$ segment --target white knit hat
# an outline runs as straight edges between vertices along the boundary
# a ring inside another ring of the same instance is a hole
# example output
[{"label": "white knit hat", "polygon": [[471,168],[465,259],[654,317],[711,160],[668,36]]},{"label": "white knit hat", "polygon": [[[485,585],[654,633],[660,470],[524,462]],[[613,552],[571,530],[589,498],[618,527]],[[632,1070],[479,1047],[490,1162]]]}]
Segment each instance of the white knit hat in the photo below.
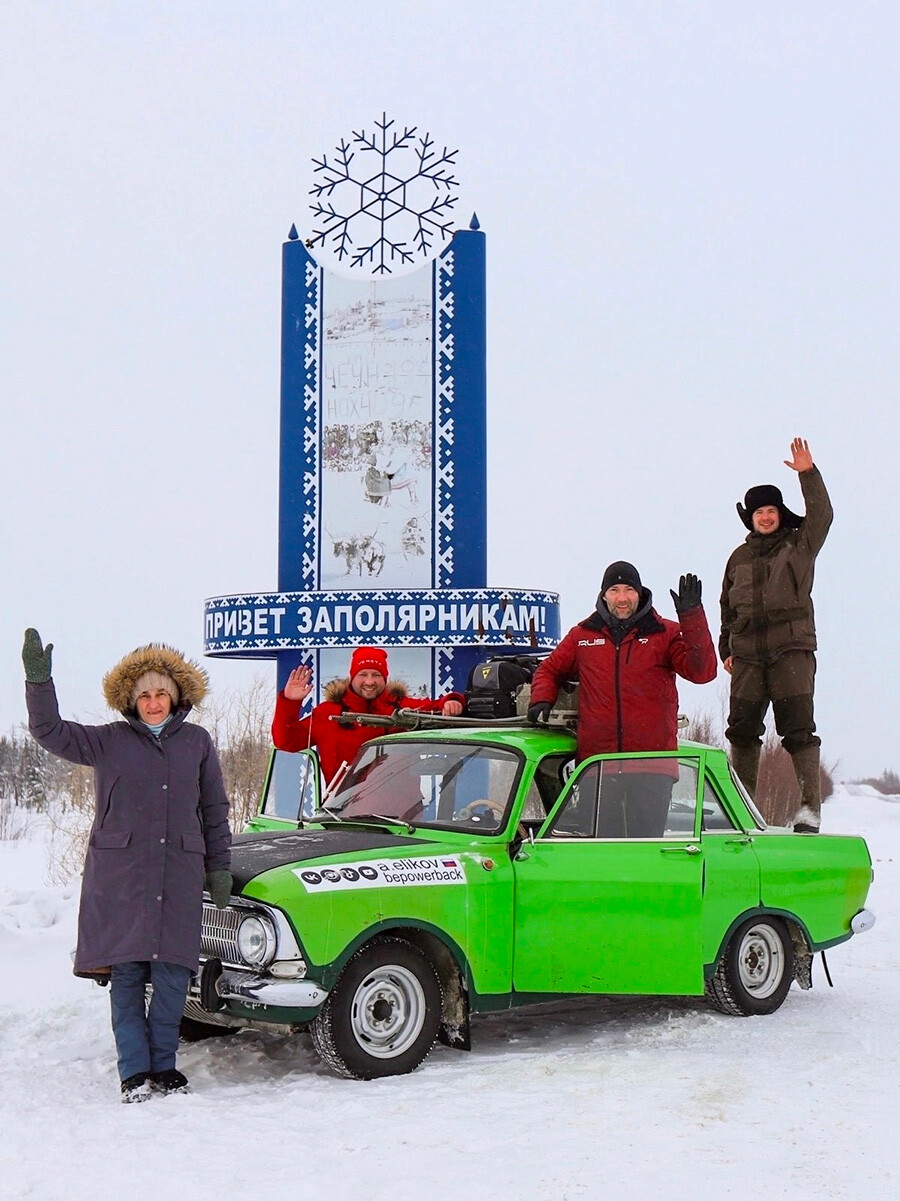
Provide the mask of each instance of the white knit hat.
[{"label": "white knit hat", "polygon": [[132,689],[130,701],[131,708],[135,707],[137,698],[143,691],[164,690],[169,694],[172,700],[173,707],[177,706],[179,701],[179,691],[174,681],[168,675],[155,671],[147,671],[140,675],[135,682]]}]

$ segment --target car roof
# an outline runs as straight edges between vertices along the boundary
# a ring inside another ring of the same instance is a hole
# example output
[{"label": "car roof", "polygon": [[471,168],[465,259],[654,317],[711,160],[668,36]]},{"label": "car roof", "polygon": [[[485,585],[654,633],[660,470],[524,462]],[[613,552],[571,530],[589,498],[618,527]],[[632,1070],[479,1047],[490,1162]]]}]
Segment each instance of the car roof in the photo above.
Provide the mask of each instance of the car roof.
[{"label": "car roof", "polygon": [[[450,743],[470,744],[474,742],[520,751],[530,758],[536,758],[549,753],[574,753],[576,748],[575,734],[561,725],[542,728],[530,725],[453,726],[416,730],[382,736],[376,741]],[[685,740],[678,743],[678,752],[696,755],[704,751],[724,755],[724,751],[701,743]]]},{"label": "car roof", "polygon": [[531,758],[553,752],[575,752],[575,736],[570,730],[560,727],[537,729],[533,726],[482,726],[478,725],[417,730],[384,736],[376,741],[447,743],[470,744],[474,742],[521,751]]}]

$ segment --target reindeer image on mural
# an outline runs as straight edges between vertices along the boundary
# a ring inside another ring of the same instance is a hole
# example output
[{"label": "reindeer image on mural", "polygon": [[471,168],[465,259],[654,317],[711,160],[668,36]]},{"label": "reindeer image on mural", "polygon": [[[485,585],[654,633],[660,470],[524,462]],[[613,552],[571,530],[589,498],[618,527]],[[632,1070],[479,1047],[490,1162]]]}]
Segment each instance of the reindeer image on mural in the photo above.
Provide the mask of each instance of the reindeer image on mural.
[{"label": "reindeer image on mural", "polygon": [[385,545],[375,537],[380,526],[370,534],[355,533],[339,537],[327,531],[332,543],[333,553],[336,559],[343,559],[346,569],[343,575],[350,576],[355,571],[361,579],[364,573],[371,578],[379,576],[383,570],[385,559]]}]

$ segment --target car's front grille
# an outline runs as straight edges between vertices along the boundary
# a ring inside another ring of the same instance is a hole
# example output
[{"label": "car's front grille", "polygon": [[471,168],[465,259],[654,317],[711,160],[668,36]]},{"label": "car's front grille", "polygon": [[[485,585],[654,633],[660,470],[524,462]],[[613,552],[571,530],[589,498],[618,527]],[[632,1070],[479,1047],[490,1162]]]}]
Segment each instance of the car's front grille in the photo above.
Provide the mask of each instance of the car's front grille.
[{"label": "car's front grille", "polygon": [[237,932],[241,916],[239,910],[230,906],[220,911],[215,905],[204,902],[201,941],[201,950],[204,957],[211,958],[219,958],[224,964],[241,965],[243,961],[238,949],[237,940]]}]

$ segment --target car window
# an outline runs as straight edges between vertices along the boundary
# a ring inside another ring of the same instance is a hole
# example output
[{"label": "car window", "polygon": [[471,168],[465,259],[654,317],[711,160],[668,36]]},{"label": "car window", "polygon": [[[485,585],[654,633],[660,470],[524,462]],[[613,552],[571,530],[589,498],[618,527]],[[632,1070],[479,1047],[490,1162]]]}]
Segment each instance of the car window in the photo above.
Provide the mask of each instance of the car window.
[{"label": "car window", "polygon": [[514,752],[493,746],[459,743],[395,742],[365,746],[325,808],[341,818],[352,819],[370,815],[395,818],[420,825],[433,825],[493,831],[500,828],[512,798],[521,767],[521,758]]},{"label": "car window", "polygon": [[733,833],[736,828],[710,785],[708,781],[704,781],[704,787],[702,809],[702,830],[709,833],[722,832]]},{"label": "car window", "polygon": [[267,817],[275,817],[295,821],[302,817],[309,817],[318,806],[319,794],[319,765],[315,751],[290,752],[274,750],[261,811]]},{"label": "car window", "polygon": [[566,781],[574,768],[574,759],[570,753],[546,755],[542,758],[537,766],[528,791],[520,820],[528,822],[542,822],[553,807]]},{"label": "car window", "polygon": [[733,785],[743,800],[752,817],[754,822],[759,829],[767,829],[767,824],[765,820],[747,791],[737,773],[729,761],[728,767],[729,775]]},{"label": "car window", "polygon": [[545,805],[539,789],[536,777],[534,777],[529,786],[523,807],[521,817],[521,821],[534,823],[538,822],[542,823],[546,815]]},{"label": "car window", "polygon": [[614,839],[661,838],[691,838],[694,833],[699,765],[697,759],[673,758],[605,759],[589,763],[574,779],[564,794],[561,804],[544,836],[555,838]]}]

